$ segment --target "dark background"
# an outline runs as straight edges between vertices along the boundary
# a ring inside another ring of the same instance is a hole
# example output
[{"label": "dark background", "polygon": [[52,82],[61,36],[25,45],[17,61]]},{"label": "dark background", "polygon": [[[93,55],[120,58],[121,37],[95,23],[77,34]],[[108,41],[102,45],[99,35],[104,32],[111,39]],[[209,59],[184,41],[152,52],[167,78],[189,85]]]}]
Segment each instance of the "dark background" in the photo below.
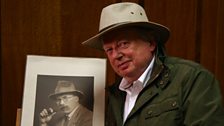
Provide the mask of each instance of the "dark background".
[{"label": "dark background", "polygon": [[[15,126],[17,108],[21,108],[24,83],[26,57],[28,54],[56,56],[81,57],[105,57],[104,53],[81,45],[80,43],[96,34],[98,30],[98,25],[101,9],[105,6],[114,3],[124,1],[131,1],[141,4],[146,10],[150,20],[156,22],[160,23],[170,28],[171,32],[171,36],[166,46],[168,54],[192,60],[202,64],[206,68],[210,70],[218,79],[221,83],[222,94],[224,91],[224,24],[224,0],[1,0],[1,26],[0,65],[1,74],[0,99],[0,126]],[[109,85],[114,81],[115,75],[110,66],[108,64],[107,73],[107,85]]]}]

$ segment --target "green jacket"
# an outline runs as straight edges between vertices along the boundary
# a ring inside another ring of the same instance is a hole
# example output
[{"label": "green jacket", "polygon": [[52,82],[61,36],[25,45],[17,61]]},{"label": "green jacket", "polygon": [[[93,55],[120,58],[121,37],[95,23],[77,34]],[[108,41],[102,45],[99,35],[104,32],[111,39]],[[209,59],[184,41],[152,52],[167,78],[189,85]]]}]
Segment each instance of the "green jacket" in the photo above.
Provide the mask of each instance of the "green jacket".
[{"label": "green jacket", "polygon": [[171,57],[166,57],[162,63],[160,59],[156,59],[150,80],[148,81],[146,86],[140,93],[136,101],[135,105],[124,124],[123,123],[123,115],[124,105],[126,94],[125,92],[119,90],[118,87],[120,82],[115,83],[115,84],[107,89],[109,98],[108,99],[108,105],[106,105],[108,110],[106,113],[106,126],[224,126],[224,110],[222,104],[222,98],[218,81],[215,78],[211,73],[198,64],[193,62],[177,58]]}]

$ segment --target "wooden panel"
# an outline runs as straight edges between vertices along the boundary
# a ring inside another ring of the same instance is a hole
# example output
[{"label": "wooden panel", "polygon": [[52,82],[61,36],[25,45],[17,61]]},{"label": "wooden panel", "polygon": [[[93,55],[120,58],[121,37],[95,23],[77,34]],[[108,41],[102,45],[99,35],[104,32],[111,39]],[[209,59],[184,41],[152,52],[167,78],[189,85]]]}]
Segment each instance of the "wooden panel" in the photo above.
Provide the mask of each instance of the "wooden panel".
[{"label": "wooden panel", "polygon": [[173,0],[165,1],[159,0],[161,1],[155,0],[146,0],[145,3],[145,7],[150,20],[164,25],[168,27],[171,31],[171,35],[169,40],[166,45],[168,55],[176,56],[181,57],[188,59],[195,60],[195,51],[196,45],[195,41],[196,35],[196,26],[195,28],[196,22],[196,9],[197,5],[195,0]]},{"label": "wooden panel", "polygon": [[58,55],[61,51],[60,24],[59,16],[60,12],[59,0],[44,0],[40,1],[32,0],[25,0],[21,1],[15,0],[1,0],[1,14],[2,18],[1,23],[1,52],[2,56],[1,62],[2,66],[1,73],[5,73],[0,77],[2,78],[1,83],[2,110],[1,114],[3,115],[1,119],[2,121],[2,126],[14,126],[15,124],[16,114],[17,108],[20,108],[22,103],[23,86],[24,80],[25,63],[27,54],[52,55]]},{"label": "wooden panel", "polygon": [[201,58],[200,60],[202,65],[203,65],[212,72],[214,73],[221,83],[222,91],[224,97],[224,77],[223,79],[224,71],[224,65],[223,67],[224,61],[224,51],[223,49],[224,45],[223,40],[224,42],[224,27],[223,23],[224,19],[224,2],[221,0],[214,1],[212,2],[209,0],[204,0],[202,4],[203,5],[202,12],[201,41]]},{"label": "wooden panel", "polygon": [[221,82],[222,92],[224,97],[224,77],[223,79],[224,75],[224,48],[223,50],[224,44],[224,22],[223,24],[224,20],[224,2],[223,0],[219,0],[218,7],[216,8],[218,8],[217,12],[218,10],[217,17],[217,23],[216,28],[217,26],[217,31],[216,48],[216,62],[215,66],[216,66],[215,70],[215,74],[220,81]]},{"label": "wooden panel", "polygon": [[96,34],[98,31],[98,24],[100,16],[101,9],[105,6],[106,2],[102,2],[101,4],[90,2],[86,3],[81,0],[69,0],[71,1],[62,2],[61,5],[62,10],[61,15],[62,25],[61,23],[62,29],[61,28],[62,34],[62,39],[64,43],[62,44],[63,55],[78,56],[85,56],[92,57],[97,55],[97,57],[103,57],[104,53],[88,47],[81,45],[81,42]]},{"label": "wooden panel", "polygon": [[200,60],[203,65],[214,73],[215,73],[215,69],[216,53],[217,35],[217,15],[218,1],[209,2],[211,1],[209,0],[204,0],[202,4],[202,16],[201,33],[201,58]]},{"label": "wooden panel", "polygon": [[[93,49],[82,46],[80,42],[87,39],[96,33],[98,28],[99,14],[102,8],[107,4],[113,3],[117,1],[102,1],[98,3],[94,1],[90,1],[87,4],[86,1],[78,0],[63,1],[57,0],[43,0],[39,1],[33,0],[25,0],[21,1],[11,0],[2,0],[1,3],[2,16],[1,29],[1,68],[1,85],[1,121],[2,121],[0,125],[9,126],[15,125],[16,115],[16,110],[22,106],[23,85],[24,81],[26,54],[62,56],[83,57],[105,57],[103,52],[100,52]],[[110,66],[108,66],[107,82],[113,82],[115,76]]]},{"label": "wooden panel", "polygon": [[[69,0],[65,1],[61,0],[21,0],[1,0],[1,7],[1,73],[1,92],[0,96],[1,104],[1,120],[0,125],[5,126],[14,126],[15,124],[17,108],[20,108],[22,103],[22,97],[25,69],[26,54],[63,56],[80,57],[96,57],[103,58],[105,57],[104,53],[91,48],[82,46],[81,42],[91,37],[97,33],[100,13],[103,7],[112,3],[128,1],[128,0],[101,0],[97,2],[93,1],[73,0]],[[171,29],[171,37],[167,44],[167,51],[169,55],[171,55],[193,60],[200,62],[207,68],[213,72],[221,82],[222,89],[224,92],[224,81],[223,77],[224,73],[224,52],[223,48],[224,35],[224,4],[223,0],[171,0],[167,1],[159,0],[129,0],[129,1],[139,3],[146,8],[147,13],[151,20],[165,25]],[[107,85],[110,85],[114,81],[115,75],[109,64],[108,63],[107,80]]]},{"label": "wooden panel", "polygon": [[[91,57],[106,58],[106,57],[103,51],[99,51],[95,49],[81,45],[81,41],[82,42],[86,40],[95,35],[98,31],[100,16],[101,11],[103,7],[112,3],[116,3],[116,0],[106,1],[101,0],[100,4],[93,1],[88,3],[82,0],[71,0],[66,2],[62,1],[61,4],[61,29],[62,41],[63,43],[61,47],[62,49],[62,56],[66,56],[85,57]],[[111,84],[114,80],[115,74],[112,69],[110,65],[108,63],[107,68],[107,84]]]},{"label": "wooden panel", "polygon": [[142,0],[120,0],[123,2],[131,2],[138,3]]}]

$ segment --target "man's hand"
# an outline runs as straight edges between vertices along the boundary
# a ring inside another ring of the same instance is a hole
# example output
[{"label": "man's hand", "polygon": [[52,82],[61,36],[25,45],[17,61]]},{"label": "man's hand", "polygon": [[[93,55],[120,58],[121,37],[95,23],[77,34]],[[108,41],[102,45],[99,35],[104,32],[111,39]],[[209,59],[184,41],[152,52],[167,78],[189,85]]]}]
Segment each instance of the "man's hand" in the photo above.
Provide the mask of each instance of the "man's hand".
[{"label": "man's hand", "polygon": [[43,109],[40,113],[40,122],[41,126],[47,126],[47,124],[52,118],[56,113],[57,112],[53,112],[55,111],[51,108],[47,109]]}]

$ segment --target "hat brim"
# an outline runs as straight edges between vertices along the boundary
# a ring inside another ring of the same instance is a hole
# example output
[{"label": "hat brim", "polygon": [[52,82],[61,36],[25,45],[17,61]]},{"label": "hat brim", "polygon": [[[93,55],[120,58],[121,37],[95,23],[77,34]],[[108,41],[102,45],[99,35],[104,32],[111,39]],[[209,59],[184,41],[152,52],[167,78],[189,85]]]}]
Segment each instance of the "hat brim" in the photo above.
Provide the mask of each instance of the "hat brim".
[{"label": "hat brim", "polygon": [[103,35],[114,30],[119,29],[125,27],[136,26],[151,30],[152,31],[154,31],[157,42],[164,43],[168,40],[170,33],[169,29],[166,27],[160,24],[153,22],[125,22],[117,24],[116,24],[102,30],[96,35],[87,40],[81,43],[84,45],[89,46],[96,49],[103,50],[102,43],[101,39]]},{"label": "hat brim", "polygon": [[68,94],[73,94],[79,97],[80,99],[84,97],[84,96],[83,92],[79,91],[70,91],[68,92],[63,92],[51,94],[48,96],[50,99],[57,99],[55,98],[61,95]]}]

